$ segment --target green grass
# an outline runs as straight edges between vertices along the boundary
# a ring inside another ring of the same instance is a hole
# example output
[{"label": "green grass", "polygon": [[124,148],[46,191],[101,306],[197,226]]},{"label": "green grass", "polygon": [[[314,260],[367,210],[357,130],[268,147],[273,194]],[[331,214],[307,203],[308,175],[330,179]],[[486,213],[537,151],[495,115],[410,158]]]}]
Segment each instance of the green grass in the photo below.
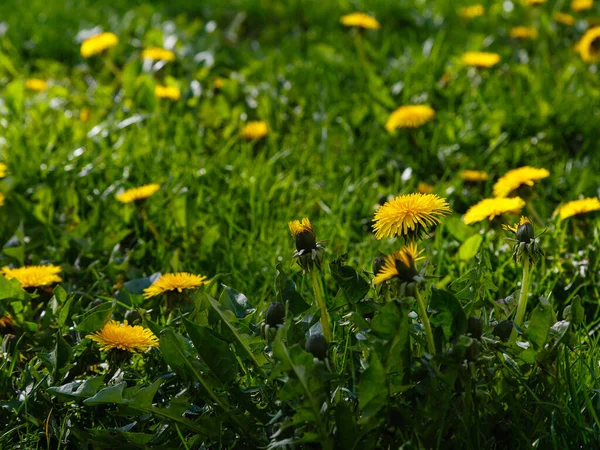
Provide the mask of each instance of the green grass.
[{"label": "green grass", "polygon": [[[20,343],[14,357],[7,351],[0,362],[0,448],[80,448],[138,439],[138,449],[146,437],[158,448],[254,448],[292,439],[334,447],[405,448],[594,448],[600,439],[597,371],[599,221],[593,214],[561,222],[551,216],[560,202],[599,195],[597,157],[600,83],[595,66],[584,63],[572,49],[597,9],[581,14],[576,28],[553,23],[552,12],[569,10],[566,2],[550,1],[536,9],[516,3],[509,14],[499,2],[489,2],[485,16],[466,23],[458,17],[455,2],[238,1],[156,2],[31,0],[26,8],[17,0],[3,0],[0,9],[8,30],[0,39],[0,156],[10,169],[0,188],[6,197],[0,224],[1,266],[48,263],[62,265],[65,295],[45,293],[37,310],[15,285],[0,279],[0,311],[13,314]],[[429,183],[455,210],[422,244],[429,266],[424,298],[433,302],[431,284],[451,292],[466,317],[482,317],[485,324],[478,357],[465,339],[459,310],[432,311],[439,355],[430,362],[425,356],[421,324],[407,313],[411,301],[386,305],[373,289],[366,295],[355,284],[347,288],[357,296],[337,294],[349,282],[334,278],[329,263],[345,253],[351,273],[368,279],[373,257],[398,250],[402,240],[375,240],[371,228],[375,207],[394,195],[415,192],[419,182]],[[536,183],[530,202],[543,221],[535,226],[546,257],[534,267],[527,319],[548,299],[553,314],[543,316],[542,334],[563,317],[564,307],[582,301],[585,323],[571,323],[567,334],[530,342],[529,350],[502,342],[493,335],[494,323],[511,317],[516,305],[503,312],[496,301],[518,293],[521,271],[500,224],[515,218],[465,226],[460,219],[469,206],[492,194],[493,182],[508,170],[527,165],[549,169],[551,176]],[[84,404],[81,399],[58,397],[47,389],[111,372],[107,367],[90,368],[105,359],[77,327],[96,305],[117,298],[112,317],[123,321],[128,310],[137,310],[161,338],[161,349],[134,358],[114,380],[104,379],[101,388],[125,381],[128,388],[145,387],[165,376],[154,402],[172,408],[169,416],[155,410],[150,398],[127,403],[134,389],[109,406]],[[293,243],[286,222],[308,216],[326,247],[323,276],[325,297],[334,327],[334,343],[329,352],[331,374],[304,351],[305,332],[317,321],[311,282],[292,263]],[[217,281],[205,290],[218,299],[223,284],[245,294],[252,309],[237,310],[239,320],[221,316],[203,293],[169,317],[158,302],[148,304],[135,287],[119,289],[120,283],[178,270],[199,273]],[[260,324],[269,302],[287,298],[276,278],[279,263],[312,308],[289,316],[272,349],[260,337]],[[177,333],[194,338],[182,317],[209,330],[234,358],[225,363],[237,375],[224,386],[210,356],[178,342]],[[389,114],[399,105],[424,102],[436,109],[436,120],[416,130],[389,133],[383,128]],[[119,35],[120,44],[102,57],[81,60],[76,34],[96,26]],[[113,198],[119,189],[160,182],[161,190],[146,202],[148,221]],[[155,73],[143,72],[139,51],[175,38],[178,59]],[[372,13],[382,24],[381,30],[358,33],[339,24],[340,15],[357,10]],[[462,67],[460,54],[473,49],[499,52],[503,63],[486,71]],[[246,120],[266,120],[270,132],[264,140],[247,142],[238,136]],[[154,99],[153,86],[167,82],[180,85],[183,99],[174,103]],[[457,173],[466,168],[488,171],[491,180],[478,186],[464,185]],[[508,39],[510,26],[534,25],[540,33],[536,42]],[[232,412],[224,414],[193,375],[202,372]],[[393,317],[385,323],[361,320],[364,296],[376,298],[377,317]],[[24,78],[49,79],[50,89],[40,94],[23,90]],[[63,338],[74,353],[59,362],[47,356]],[[484,239],[471,256],[463,243],[478,232]],[[388,386],[386,396],[373,389],[372,408],[366,407],[370,386]],[[227,80],[221,92],[212,88],[216,76]],[[91,112],[89,121],[78,120],[84,107]],[[137,421],[133,427],[105,434]],[[187,407],[186,422],[177,422]]]}]

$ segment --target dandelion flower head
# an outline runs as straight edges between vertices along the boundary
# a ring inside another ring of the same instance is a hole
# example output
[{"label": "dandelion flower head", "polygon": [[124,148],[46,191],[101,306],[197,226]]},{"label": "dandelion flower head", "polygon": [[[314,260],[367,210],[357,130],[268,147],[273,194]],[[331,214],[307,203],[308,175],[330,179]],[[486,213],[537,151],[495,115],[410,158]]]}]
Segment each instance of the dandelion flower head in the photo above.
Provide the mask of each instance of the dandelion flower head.
[{"label": "dandelion flower head", "polygon": [[184,290],[195,289],[207,283],[207,277],[184,272],[180,272],[178,273],[169,273],[161,276],[150,286],[144,290],[144,297],[149,298],[168,292],[176,292],[180,293]]},{"label": "dandelion flower head", "polygon": [[492,220],[496,217],[505,214],[510,214],[519,215],[526,202],[519,197],[514,197],[512,198],[488,198],[482,200],[468,209],[463,218],[464,223],[469,224],[477,223],[486,219]]},{"label": "dandelion flower head", "polygon": [[267,135],[268,131],[268,127],[266,122],[262,121],[249,121],[244,127],[241,132],[242,137],[248,140],[258,140],[262,138]]},{"label": "dandelion flower head", "polygon": [[499,63],[501,59],[500,55],[496,53],[482,52],[467,52],[462,55],[461,59],[463,64],[483,68],[488,68],[493,66]]},{"label": "dandelion flower head", "polygon": [[398,109],[391,113],[385,125],[386,130],[390,132],[398,128],[417,128],[432,120],[435,116],[435,112],[433,108],[425,105],[409,105],[399,107]]},{"label": "dandelion flower head", "polygon": [[340,22],[344,25],[348,27],[357,27],[365,29],[379,29],[381,26],[379,22],[374,18],[366,14],[360,12],[356,12],[341,17]]},{"label": "dandelion flower head", "polygon": [[32,266],[25,266],[18,268],[12,268],[4,267],[2,270],[2,274],[8,279],[17,279],[23,288],[34,287],[41,287],[51,285],[63,281],[59,274],[62,270],[60,266],[48,265],[34,265]]},{"label": "dandelion flower head", "polygon": [[511,193],[522,185],[533,186],[535,181],[548,177],[550,174],[548,170],[541,168],[536,168],[528,166],[525,166],[520,168],[509,171],[498,180],[493,187],[493,192],[495,197],[508,197]]},{"label": "dandelion flower head", "polygon": [[[423,250],[418,251],[417,246],[413,241],[392,254],[385,257],[384,264],[383,266],[375,276],[373,280],[373,284],[379,284],[394,277],[409,278],[411,279],[402,279],[408,282],[412,281],[412,276],[416,274],[415,263],[420,260],[424,259],[424,257],[420,256]],[[408,275],[408,277],[403,277],[403,275]]]},{"label": "dandelion flower head", "polygon": [[132,202],[146,199],[155,194],[160,188],[160,184],[149,184],[129,189],[122,192],[116,195],[117,200],[123,203],[128,203]]},{"label": "dandelion flower head", "polygon": [[82,57],[87,58],[97,55],[108,49],[117,45],[119,41],[118,37],[114,34],[109,32],[104,32],[84,40],[81,46],[80,51]]},{"label": "dandelion flower head", "polygon": [[596,211],[600,211],[600,201],[597,197],[587,198],[571,201],[559,206],[555,212],[555,216],[557,213],[561,221],[562,220],[577,215]]},{"label": "dandelion flower head", "polygon": [[157,337],[153,334],[151,330],[138,325],[132,326],[125,320],[123,324],[113,320],[107,323],[101,330],[86,336],[86,338],[90,339],[101,345],[101,351],[107,351],[113,349],[117,349],[130,352],[141,351],[145,351],[151,347],[158,347],[159,343]]}]

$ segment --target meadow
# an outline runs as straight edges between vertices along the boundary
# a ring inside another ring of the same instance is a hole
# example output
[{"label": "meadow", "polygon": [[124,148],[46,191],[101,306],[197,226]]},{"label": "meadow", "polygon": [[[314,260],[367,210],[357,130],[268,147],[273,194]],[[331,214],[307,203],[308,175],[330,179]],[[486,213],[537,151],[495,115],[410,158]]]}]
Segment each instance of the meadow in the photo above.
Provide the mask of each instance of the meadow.
[{"label": "meadow", "polygon": [[600,278],[600,140],[600,4],[589,0],[422,1],[134,0],[2,0],[0,12],[0,449],[165,449],[600,449]]}]

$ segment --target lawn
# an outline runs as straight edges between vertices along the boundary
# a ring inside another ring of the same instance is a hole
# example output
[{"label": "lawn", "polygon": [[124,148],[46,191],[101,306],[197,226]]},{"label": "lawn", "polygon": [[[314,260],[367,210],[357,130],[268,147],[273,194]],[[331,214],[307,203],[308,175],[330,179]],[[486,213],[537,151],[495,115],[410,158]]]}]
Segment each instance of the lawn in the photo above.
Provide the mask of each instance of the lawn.
[{"label": "lawn", "polygon": [[0,234],[0,448],[39,449],[145,448],[168,449],[232,448],[419,449],[600,448],[600,416],[598,331],[600,323],[600,164],[598,142],[600,135],[600,4],[583,1],[419,1],[133,0],[3,0],[0,5]]}]

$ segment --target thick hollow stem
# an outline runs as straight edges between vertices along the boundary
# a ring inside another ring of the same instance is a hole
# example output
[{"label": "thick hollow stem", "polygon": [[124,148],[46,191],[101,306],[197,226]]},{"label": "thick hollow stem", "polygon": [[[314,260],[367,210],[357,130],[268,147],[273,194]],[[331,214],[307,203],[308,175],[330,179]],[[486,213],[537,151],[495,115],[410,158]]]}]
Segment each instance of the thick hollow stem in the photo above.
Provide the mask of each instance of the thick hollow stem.
[{"label": "thick hollow stem", "polygon": [[316,270],[313,267],[311,271],[312,281],[315,298],[321,312],[320,319],[324,337],[328,342],[332,342],[332,337],[328,319],[327,311],[326,307],[321,290],[320,283]]},{"label": "thick hollow stem", "polygon": [[425,331],[428,348],[430,355],[436,355],[435,344],[433,334],[428,316],[427,311],[425,304],[420,295],[418,289],[415,289],[415,296],[417,303],[419,311],[419,315],[423,325]]},{"label": "thick hollow stem", "polygon": [[[523,264],[523,272],[520,295],[516,314],[514,324],[520,327],[522,325],[526,309],[528,296],[529,286],[530,262],[528,257],[525,257]],[[511,342],[516,342],[517,333],[516,329],[513,328],[511,335]]]}]

